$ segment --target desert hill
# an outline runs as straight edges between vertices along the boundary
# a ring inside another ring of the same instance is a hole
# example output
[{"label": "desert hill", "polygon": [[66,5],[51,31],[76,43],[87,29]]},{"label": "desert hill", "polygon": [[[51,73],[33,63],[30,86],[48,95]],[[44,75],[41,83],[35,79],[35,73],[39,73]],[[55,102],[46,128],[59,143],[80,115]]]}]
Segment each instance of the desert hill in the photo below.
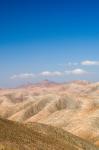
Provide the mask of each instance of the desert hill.
[{"label": "desert hill", "polygon": [[32,123],[34,122],[43,124],[47,125],[51,125],[55,127],[59,127],[73,134],[89,141],[99,146],[99,83],[90,83],[86,81],[74,81],[69,83],[65,83],[59,84],[52,82],[46,80],[40,83],[21,87],[20,88],[12,89],[1,89],[0,92],[0,116],[3,118],[11,120],[20,122],[21,123]]},{"label": "desert hill", "polygon": [[30,124],[25,125],[10,121],[2,119],[0,119],[0,150],[90,150],[98,150],[98,148],[93,145],[92,144],[81,139],[59,128],[57,128],[50,126],[45,125],[36,123]]}]

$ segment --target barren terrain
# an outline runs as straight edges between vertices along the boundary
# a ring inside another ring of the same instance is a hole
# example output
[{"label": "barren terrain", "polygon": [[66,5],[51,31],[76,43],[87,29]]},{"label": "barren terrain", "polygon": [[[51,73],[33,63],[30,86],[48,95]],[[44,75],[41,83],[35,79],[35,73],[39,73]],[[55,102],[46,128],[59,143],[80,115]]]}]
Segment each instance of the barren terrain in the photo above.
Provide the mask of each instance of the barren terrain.
[{"label": "barren terrain", "polygon": [[0,92],[0,114],[1,118],[2,118],[26,124],[35,124],[33,123],[49,125],[63,129],[67,132],[69,132],[74,135],[86,140],[98,146],[99,146],[99,83],[91,83],[84,81],[75,81],[68,83],[64,83],[60,84],[52,82],[46,80],[38,84],[29,85],[20,87],[21,88],[9,89],[1,89]]}]

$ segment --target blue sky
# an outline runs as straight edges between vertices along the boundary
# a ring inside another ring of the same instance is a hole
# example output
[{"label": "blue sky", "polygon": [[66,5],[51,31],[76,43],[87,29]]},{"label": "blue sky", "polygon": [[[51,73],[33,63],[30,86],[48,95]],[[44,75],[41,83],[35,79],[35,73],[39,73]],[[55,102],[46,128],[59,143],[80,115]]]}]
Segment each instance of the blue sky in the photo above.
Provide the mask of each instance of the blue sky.
[{"label": "blue sky", "polygon": [[37,82],[44,79],[48,79],[57,81],[80,80],[80,79],[84,80],[99,81],[99,26],[99,4],[98,0],[64,0],[7,0],[3,1],[0,1],[0,87],[10,87],[15,86],[29,82]]}]

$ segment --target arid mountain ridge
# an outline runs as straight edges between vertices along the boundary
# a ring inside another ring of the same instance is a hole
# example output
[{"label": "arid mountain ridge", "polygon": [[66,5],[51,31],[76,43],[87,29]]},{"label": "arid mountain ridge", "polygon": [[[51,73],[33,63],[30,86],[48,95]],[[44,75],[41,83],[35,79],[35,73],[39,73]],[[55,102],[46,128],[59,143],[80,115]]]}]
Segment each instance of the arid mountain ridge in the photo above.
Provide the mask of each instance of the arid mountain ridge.
[{"label": "arid mountain ridge", "polygon": [[3,118],[14,121],[18,121],[18,122],[26,124],[30,123],[32,124],[36,123],[48,125],[52,125],[52,126],[61,128],[73,134],[99,146],[99,83],[92,83],[85,81],[76,81],[65,83],[59,83],[51,82],[47,80],[44,81],[40,83],[22,86],[18,88],[12,89],[1,89],[0,92],[0,116]]}]

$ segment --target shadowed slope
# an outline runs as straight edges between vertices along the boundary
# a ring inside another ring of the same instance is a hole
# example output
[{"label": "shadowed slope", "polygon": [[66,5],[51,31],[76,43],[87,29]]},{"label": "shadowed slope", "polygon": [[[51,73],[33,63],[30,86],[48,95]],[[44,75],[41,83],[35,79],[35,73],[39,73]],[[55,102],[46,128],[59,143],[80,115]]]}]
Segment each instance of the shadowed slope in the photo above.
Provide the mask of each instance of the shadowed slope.
[{"label": "shadowed slope", "polygon": [[80,150],[78,149],[87,150],[97,150],[99,149],[90,143],[88,143],[73,135],[69,133],[62,130],[63,129],[56,128],[49,126],[44,125],[35,123],[31,125],[30,124],[26,125],[21,124],[6,120],[2,119],[0,119],[0,150]]}]

